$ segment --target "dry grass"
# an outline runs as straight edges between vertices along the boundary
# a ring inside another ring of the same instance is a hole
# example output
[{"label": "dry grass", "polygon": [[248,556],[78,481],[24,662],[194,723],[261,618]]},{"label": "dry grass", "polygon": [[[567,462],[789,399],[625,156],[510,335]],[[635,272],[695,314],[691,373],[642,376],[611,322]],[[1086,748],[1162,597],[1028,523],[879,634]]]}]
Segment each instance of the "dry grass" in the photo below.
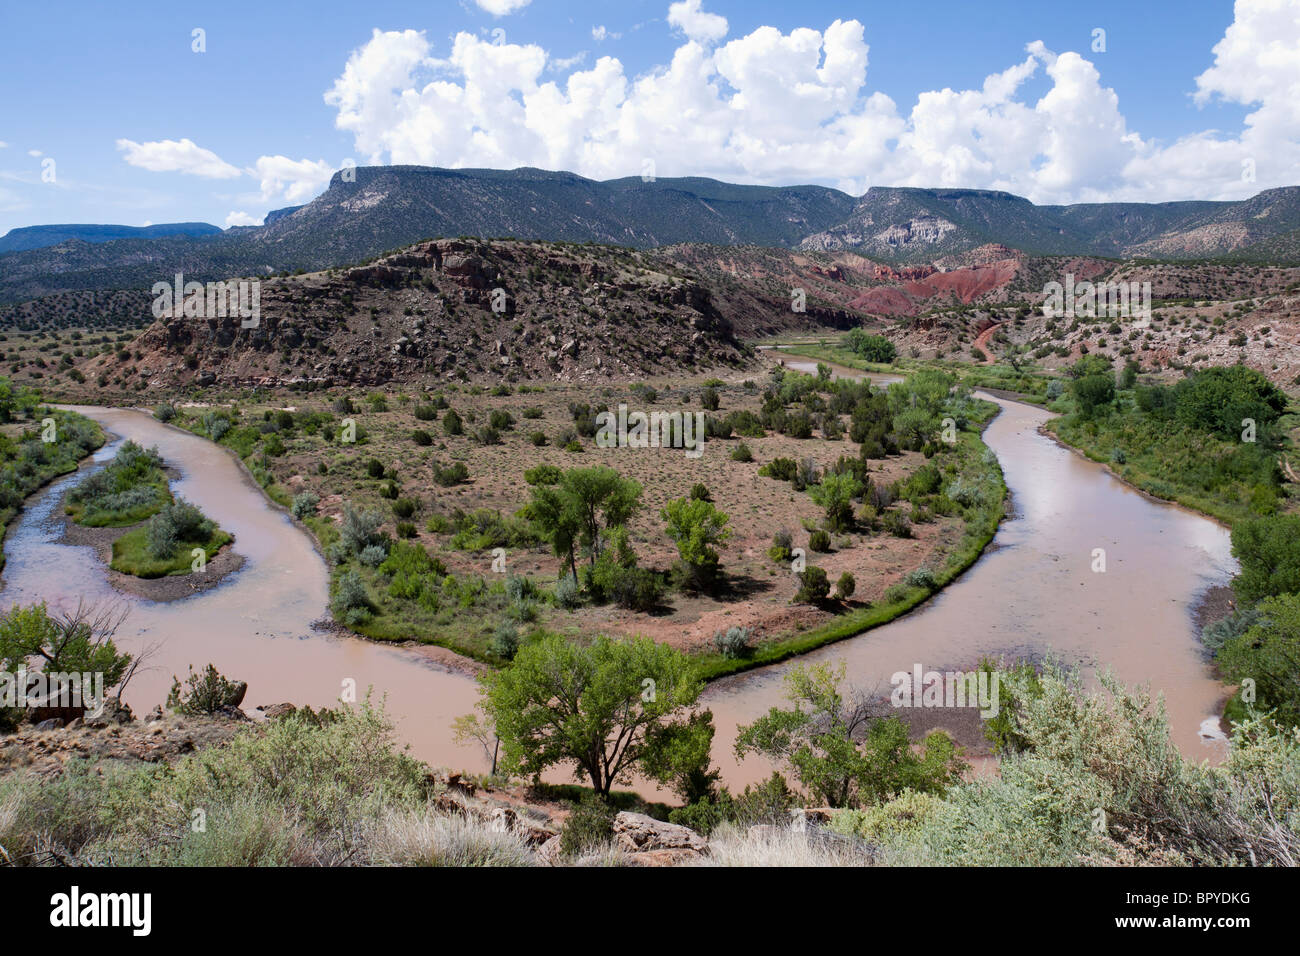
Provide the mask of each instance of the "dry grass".
[{"label": "dry grass", "polygon": [[738,867],[859,867],[871,864],[871,857],[864,845],[789,828],[757,827],[742,831],[730,825],[724,825],[714,832],[710,839],[709,854],[700,858],[695,865]]},{"label": "dry grass", "polygon": [[476,867],[499,866],[528,866],[533,864],[532,853],[522,839],[513,832],[496,828],[475,818],[440,814],[431,811],[408,811],[392,809],[386,812],[371,828],[367,838],[370,862],[379,865]]}]

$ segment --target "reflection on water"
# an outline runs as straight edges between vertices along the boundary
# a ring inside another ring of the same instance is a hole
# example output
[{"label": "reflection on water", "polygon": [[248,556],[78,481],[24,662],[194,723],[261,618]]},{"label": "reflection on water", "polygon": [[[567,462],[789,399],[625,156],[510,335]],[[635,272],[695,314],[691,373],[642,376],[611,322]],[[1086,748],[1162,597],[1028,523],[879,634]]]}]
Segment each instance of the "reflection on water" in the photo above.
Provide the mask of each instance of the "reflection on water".
[{"label": "reflection on water", "polygon": [[[1003,408],[985,433],[1013,490],[1015,516],[1004,523],[991,547],[969,572],[911,616],[806,656],[813,661],[844,661],[855,685],[887,687],[890,674],[919,665],[939,671],[969,667],[984,655],[1050,651],[1072,663],[1110,666],[1125,683],[1148,683],[1167,698],[1176,743],[1192,758],[1218,756],[1223,741],[1205,739],[1222,691],[1198,647],[1190,611],[1196,597],[1205,587],[1224,583],[1235,570],[1224,528],[1181,509],[1151,502],[1036,431],[1049,414],[1037,408],[986,396]],[[345,680],[387,696],[387,706],[415,755],[433,763],[484,770],[481,753],[452,743],[450,721],[472,709],[477,697],[475,682],[395,648],[315,633],[309,624],[326,613],[328,572],[308,537],[266,501],[227,452],[197,436],[163,425],[146,413],[121,409],[79,408],[118,435],[158,449],[183,475],[173,486],[233,534],[244,568],[216,589],[165,605],[113,592],[91,550],[55,543],[58,524],[52,509],[76,474],[58,482],[21,515],[8,539],[3,604],[46,600],[56,607],[72,607],[78,599],[123,601],[132,607],[118,642],[133,653],[154,645],[153,667],[136,678],[125,696],[139,713],[164,699],[173,675],[212,662],[226,675],[249,681],[248,706],[286,701],[323,707],[334,702]],[[785,664],[718,681],[704,694],[718,727],[715,758],[732,787],[766,775],[766,767],[752,758],[738,765],[731,751],[736,728],[781,702]],[[1107,571],[1092,572],[1093,549],[1105,548]]]}]

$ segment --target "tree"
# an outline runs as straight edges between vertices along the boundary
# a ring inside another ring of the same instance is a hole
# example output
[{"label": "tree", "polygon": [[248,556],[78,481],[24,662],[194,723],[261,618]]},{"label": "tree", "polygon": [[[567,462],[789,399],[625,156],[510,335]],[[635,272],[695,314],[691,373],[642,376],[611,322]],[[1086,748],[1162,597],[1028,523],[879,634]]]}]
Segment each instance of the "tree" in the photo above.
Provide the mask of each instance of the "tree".
[{"label": "tree", "polygon": [[[27,606],[15,605],[0,616],[0,688],[7,684],[20,691],[19,672],[44,675],[44,689],[36,693],[48,695],[44,704],[58,712],[70,711],[78,706],[83,710],[101,705],[100,691],[106,698],[114,689],[119,696],[138,664],[131,655],[118,652],[112,637],[125,619],[126,612],[79,603],[75,611],[51,615],[44,603]],[[0,699],[0,731],[16,726],[26,715],[16,707],[6,707]],[[102,684],[93,676],[89,687],[81,676],[74,679],[70,675],[102,675]],[[20,690],[25,694],[30,692],[32,684],[28,683]],[[63,691],[70,691],[74,696],[64,699]],[[25,714],[34,717],[38,711]]]},{"label": "tree", "polygon": [[557,486],[541,485],[533,488],[530,501],[520,513],[529,520],[540,537],[550,543],[556,557],[567,563],[573,579],[577,580],[576,559],[576,548],[580,527],[579,516],[570,506],[570,502]]},{"label": "tree", "polygon": [[694,711],[685,722],[667,724],[654,735],[653,743],[642,762],[642,769],[649,777],[666,782],[686,805],[715,798],[720,771],[710,768],[712,745],[715,733],[711,710]]},{"label": "tree", "polygon": [[1017,373],[1021,372],[1026,364],[1028,352],[1026,346],[1019,344],[1011,344],[1003,351],[1003,358]]},{"label": "tree", "polygon": [[888,404],[892,414],[892,426],[902,447],[918,450],[939,431],[941,414],[946,407],[953,385],[957,383],[955,377],[939,370],[928,369],[908,375],[904,382],[891,385],[887,393]]},{"label": "tree", "polygon": [[1108,374],[1101,375],[1091,374],[1075,380],[1072,384],[1073,393],[1081,415],[1086,418],[1092,418],[1098,411],[1111,405],[1115,396],[1115,381],[1112,375]]},{"label": "tree", "polygon": [[1249,678],[1255,682],[1256,703],[1260,710],[1270,710],[1278,723],[1288,727],[1300,726],[1300,594],[1287,594],[1266,598],[1256,607],[1259,614],[1257,622],[1243,633],[1228,639],[1216,657],[1226,678],[1237,681]]},{"label": "tree", "polygon": [[729,516],[717,510],[711,502],[695,498],[680,498],[669,502],[661,512],[661,517],[667,522],[666,533],[677,545],[680,557],[688,569],[693,585],[706,586],[712,582],[716,574],[720,558],[714,546],[725,544],[732,532],[728,527]]},{"label": "tree", "polygon": [[850,331],[845,339],[846,346],[856,354],[868,361],[883,364],[890,364],[896,359],[896,349],[893,343],[883,336],[869,334],[859,327]]},{"label": "tree", "polygon": [[826,527],[832,532],[844,532],[854,527],[853,500],[862,493],[862,483],[851,473],[832,473],[824,476],[820,484],[812,487],[809,492],[814,501],[825,509],[826,517]]},{"label": "tree", "polygon": [[1300,526],[1300,514],[1246,520],[1236,525],[1231,532],[1232,553],[1240,562],[1241,572],[1233,579],[1232,586],[1240,601],[1249,604],[1270,596],[1300,591]]},{"label": "tree", "polygon": [[1102,355],[1082,355],[1079,360],[1065,370],[1068,377],[1076,380],[1095,375],[1111,376],[1113,368],[1111,360]]},{"label": "tree", "polygon": [[482,749],[485,757],[491,764],[490,774],[496,776],[500,751],[500,740],[490,718],[484,715],[472,713],[459,716],[452,721],[453,739],[459,744],[477,743]]},{"label": "tree", "polygon": [[639,506],[641,485],[634,480],[622,478],[617,471],[606,466],[569,469],[560,475],[555,485],[535,485],[531,491],[531,499],[521,512],[533,525],[539,536],[551,543],[554,553],[569,564],[570,573],[576,577],[576,549],[580,545],[587,549],[594,569],[603,531],[607,533],[624,526]]},{"label": "tree", "polygon": [[911,749],[906,726],[896,717],[885,717],[887,704],[857,690],[847,700],[840,690],[845,674],[845,664],[795,666],[786,677],[787,698],[795,706],[787,709],[774,708],[752,724],[740,727],[735,749],[738,758],[754,752],[785,764],[816,800],[833,808],[876,804],[908,789],[942,795],[965,769],[960,753],[947,734],[937,730],[926,737],[920,756]]},{"label": "tree", "polygon": [[1232,440],[1239,437],[1246,419],[1254,421],[1258,432],[1267,431],[1277,420],[1287,405],[1287,396],[1259,372],[1242,365],[1205,369],[1178,383],[1173,389],[1177,419],[1200,429],[1214,431]]},{"label": "tree", "polygon": [[579,541],[587,549],[593,566],[602,529],[611,529],[625,525],[638,509],[642,486],[634,480],[622,478],[616,470],[606,465],[566,470],[560,482],[560,490],[579,522]]},{"label": "tree", "polygon": [[691,734],[711,734],[712,724],[686,713],[698,699],[702,686],[691,663],[683,653],[645,637],[620,640],[598,635],[588,646],[580,646],[559,635],[548,635],[521,647],[511,666],[480,676],[483,711],[490,717],[502,742],[502,769],[536,777],[554,765],[571,764],[578,779],[585,776],[599,795],[607,797],[613,787],[636,769],[663,782],[672,784],[699,753],[698,741],[691,744]]},{"label": "tree", "polygon": [[79,602],[76,611],[51,615],[43,602],[27,606],[16,605],[0,616],[0,670],[12,672],[38,661],[44,673],[102,673],[105,688],[112,688],[129,676],[132,656],[117,651],[113,638],[126,616],[126,611],[103,610]]}]

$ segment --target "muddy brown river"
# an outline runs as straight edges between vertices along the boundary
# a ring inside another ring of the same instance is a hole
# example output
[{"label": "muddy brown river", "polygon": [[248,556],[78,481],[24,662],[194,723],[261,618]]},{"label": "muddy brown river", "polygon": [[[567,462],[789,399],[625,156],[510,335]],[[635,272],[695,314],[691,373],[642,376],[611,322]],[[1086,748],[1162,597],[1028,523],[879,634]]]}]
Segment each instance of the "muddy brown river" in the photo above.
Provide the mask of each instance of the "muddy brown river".
[{"label": "muddy brown river", "polygon": [[[1224,692],[1197,642],[1192,610],[1206,588],[1226,583],[1235,571],[1226,528],[1183,509],[1146,499],[1102,470],[1037,433],[1050,414],[1036,407],[984,395],[1002,408],[984,436],[1000,460],[1012,493],[1013,512],[976,566],[921,608],[886,626],[806,655],[803,661],[845,661],[853,684],[887,689],[894,671],[968,669],[984,655],[1053,654],[1092,673],[1105,665],[1128,684],[1146,683],[1166,696],[1175,742],[1188,757],[1216,759],[1224,746],[1215,718]],[[327,569],[307,536],[268,502],[227,452],[204,439],[157,422],[144,411],[79,407],[117,436],[157,447],[182,476],[172,487],[235,535],[234,549],[246,559],[243,567],[218,587],[169,604],[123,595],[108,585],[104,567],[87,548],[57,543],[60,523],[54,509],[65,491],[89,469],[60,480],[30,502],[7,537],[2,606],[43,600],[65,609],[80,599],[130,605],[118,644],[133,653],[152,646],[151,667],[133,681],[125,697],[138,714],[163,701],[173,675],[213,662],[222,673],[249,681],[245,708],[285,701],[321,707],[334,704],[346,681],[386,696],[388,710],[413,754],[434,764],[486,770],[481,753],[452,742],[449,722],[472,709],[477,697],[474,680],[404,650],[314,631],[310,623],[327,614]],[[731,749],[737,727],[780,703],[787,662],[710,684],[703,697],[718,726],[715,759],[732,787],[767,776],[768,768],[753,758],[737,764]],[[1093,571],[1096,548],[1106,549],[1106,572]],[[116,441],[96,454],[100,461],[112,455]]]}]

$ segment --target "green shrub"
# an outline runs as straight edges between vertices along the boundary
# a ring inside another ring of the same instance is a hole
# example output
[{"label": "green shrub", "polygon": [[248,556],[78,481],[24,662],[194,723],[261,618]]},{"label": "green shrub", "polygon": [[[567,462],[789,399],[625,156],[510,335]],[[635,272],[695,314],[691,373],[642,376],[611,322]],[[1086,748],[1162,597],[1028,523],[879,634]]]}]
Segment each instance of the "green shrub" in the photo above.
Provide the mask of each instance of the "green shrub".
[{"label": "green shrub", "polygon": [[713,639],[715,647],[723,657],[731,659],[747,657],[752,650],[752,629],[737,626],[716,632]]},{"label": "green shrub", "polygon": [[613,835],[613,825],[616,812],[605,800],[594,794],[585,794],[581,801],[572,805],[570,813],[563,826],[560,837],[560,852],[567,857],[576,857],[599,850],[609,843]]},{"label": "green shrub", "polygon": [[799,574],[800,585],[794,598],[796,603],[816,603],[825,599],[830,594],[830,586],[827,574],[824,569],[814,566],[809,566]]},{"label": "green shrub", "polygon": [[353,608],[369,608],[371,604],[365,585],[359,574],[353,570],[347,570],[338,576],[334,599],[334,605],[337,610],[346,611]]},{"label": "green shrub", "polygon": [[794,481],[798,470],[798,465],[793,459],[780,457],[759,468],[759,475],[783,481]]},{"label": "green shrub", "polygon": [[556,583],[554,595],[556,606],[566,609],[575,608],[580,602],[580,588],[576,579],[571,575],[564,575]]},{"label": "green shrub", "polygon": [[244,682],[229,681],[219,673],[213,664],[209,663],[201,674],[196,674],[191,665],[188,677],[184,685],[175,676],[166,701],[167,709],[190,716],[217,714],[237,709],[244,697],[247,687]]},{"label": "green shrub", "polygon": [[443,428],[444,434],[450,437],[455,436],[461,436],[464,432],[464,428],[462,420],[458,413],[453,409],[449,409],[443,419]]},{"label": "green shrub", "polygon": [[774,533],[772,540],[772,545],[768,552],[769,557],[776,562],[785,562],[790,560],[792,556],[793,540],[791,533],[785,529],[781,529]]},{"label": "green shrub", "polygon": [[561,469],[556,466],[545,464],[541,464],[525,470],[524,479],[527,484],[534,486],[546,486],[557,485],[560,481],[562,473]]},{"label": "green shrub", "polygon": [[301,520],[315,514],[319,503],[319,496],[308,490],[298,493],[293,499],[290,510],[294,518]]}]

